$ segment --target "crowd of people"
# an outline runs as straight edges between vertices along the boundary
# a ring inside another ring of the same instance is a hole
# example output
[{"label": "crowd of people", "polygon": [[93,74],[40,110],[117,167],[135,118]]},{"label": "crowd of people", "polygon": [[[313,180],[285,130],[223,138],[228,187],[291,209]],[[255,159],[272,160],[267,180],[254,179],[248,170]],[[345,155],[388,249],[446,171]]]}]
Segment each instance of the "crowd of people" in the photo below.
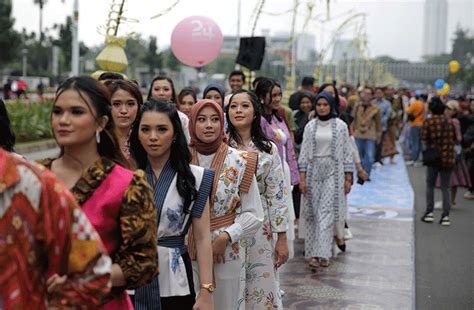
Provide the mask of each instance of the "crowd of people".
[{"label": "crowd of people", "polygon": [[474,100],[443,98],[384,87],[355,87],[330,83],[317,86],[313,77],[303,77],[301,87],[284,102],[282,85],[272,78],[260,77],[253,81],[251,90],[244,89],[246,75],[237,69],[229,75],[230,93],[220,84],[209,84],[200,97],[193,88],[185,87],[177,94],[173,81],[165,76],[154,77],[145,100],[137,83],[125,79],[121,74],[105,73],[97,81],[89,77],[72,77],[59,86],[52,106],[51,127],[60,151],[59,156],[41,160],[38,164],[28,163],[13,151],[15,140],[3,101],[0,108],[0,196],[0,260],[5,267],[0,273],[0,309],[23,308],[34,303],[39,308],[49,306],[95,305],[107,309],[283,309],[280,268],[295,256],[294,245],[296,234],[305,240],[304,254],[311,270],[329,267],[336,248],[344,252],[351,235],[348,224],[347,197],[354,183],[371,182],[371,169],[396,163],[394,157],[400,150],[409,158],[408,165],[419,166],[422,159],[427,167],[427,209],[421,220],[432,223],[435,205],[433,193],[437,180],[443,194],[441,224],[449,225],[449,210],[454,206],[458,187],[468,187],[465,198],[474,199],[472,184],[474,163]]}]

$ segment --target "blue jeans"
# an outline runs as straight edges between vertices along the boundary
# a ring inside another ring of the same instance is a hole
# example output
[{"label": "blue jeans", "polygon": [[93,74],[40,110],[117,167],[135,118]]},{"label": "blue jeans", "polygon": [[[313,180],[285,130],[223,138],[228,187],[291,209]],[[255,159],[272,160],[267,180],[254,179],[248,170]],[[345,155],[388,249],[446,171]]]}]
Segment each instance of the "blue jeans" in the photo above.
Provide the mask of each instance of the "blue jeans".
[{"label": "blue jeans", "polygon": [[419,157],[419,155],[422,149],[421,148],[421,134],[422,126],[414,126],[409,128],[409,132],[408,136],[409,142],[409,149],[412,162],[413,161],[417,161]]},{"label": "blue jeans", "polygon": [[355,140],[359,152],[360,160],[361,158],[361,163],[364,169],[368,174],[370,176],[371,169],[374,162],[374,154],[376,141],[375,140],[365,139],[361,139],[356,137]]}]

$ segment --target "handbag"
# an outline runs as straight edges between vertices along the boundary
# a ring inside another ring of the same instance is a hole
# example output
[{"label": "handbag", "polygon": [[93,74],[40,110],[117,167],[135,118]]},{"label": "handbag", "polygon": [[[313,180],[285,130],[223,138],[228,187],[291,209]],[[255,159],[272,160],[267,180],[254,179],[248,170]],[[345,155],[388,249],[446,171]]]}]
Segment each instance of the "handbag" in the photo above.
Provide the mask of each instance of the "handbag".
[{"label": "handbag", "polygon": [[427,148],[427,149],[423,151],[423,163],[424,165],[433,167],[434,166],[438,166],[440,162],[441,158],[440,153],[437,148]]},{"label": "handbag", "polygon": [[[423,164],[427,166],[436,167],[440,166],[441,160],[441,156],[440,152],[437,148],[433,147],[428,147],[422,152],[423,160]],[[442,130],[443,132],[446,128],[447,123],[445,120],[442,125]]]}]

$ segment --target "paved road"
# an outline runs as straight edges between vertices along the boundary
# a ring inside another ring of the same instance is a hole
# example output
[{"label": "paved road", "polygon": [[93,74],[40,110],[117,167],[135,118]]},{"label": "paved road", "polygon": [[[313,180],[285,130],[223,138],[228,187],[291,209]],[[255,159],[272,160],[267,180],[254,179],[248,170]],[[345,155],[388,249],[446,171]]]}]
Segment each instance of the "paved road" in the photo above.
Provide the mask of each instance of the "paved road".
[{"label": "paved road", "polygon": [[[416,284],[416,309],[474,309],[474,225],[474,201],[466,200],[462,197],[466,189],[459,189],[456,200],[457,204],[456,208],[452,210],[450,215],[451,227],[443,227],[438,222],[442,210],[435,210],[435,222],[430,224],[421,222],[420,218],[425,210],[425,168],[409,168],[409,175],[415,194],[415,262]],[[436,190],[436,198],[440,201],[440,191]]]},{"label": "paved road", "polygon": [[59,153],[59,149],[48,149],[50,150],[46,150],[32,153],[25,154],[21,154],[24,156],[29,160],[36,160],[48,158],[57,157]]}]

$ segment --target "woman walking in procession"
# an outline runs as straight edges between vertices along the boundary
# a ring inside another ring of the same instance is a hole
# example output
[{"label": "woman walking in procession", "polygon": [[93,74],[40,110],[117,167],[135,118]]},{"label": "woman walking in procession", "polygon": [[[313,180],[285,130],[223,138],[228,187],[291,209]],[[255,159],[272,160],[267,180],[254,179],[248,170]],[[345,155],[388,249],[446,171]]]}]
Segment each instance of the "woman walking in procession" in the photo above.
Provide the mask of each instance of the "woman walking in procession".
[{"label": "woman walking in procession", "polygon": [[[254,236],[261,225],[263,220],[263,212],[255,176],[257,157],[255,153],[239,151],[227,145],[224,130],[224,118],[222,108],[212,100],[200,100],[193,108],[190,115],[190,126],[192,163],[202,167],[213,168],[215,172],[214,182],[210,200],[210,226],[214,267],[214,276],[216,287],[214,295],[215,309],[236,309],[238,305],[238,300],[243,293],[243,286],[239,281],[245,271],[242,267],[244,259],[240,244],[240,240]],[[189,242],[191,255],[194,251],[194,239],[191,235]],[[200,280],[196,273],[195,282]]]},{"label": "woman walking in procession", "polygon": [[[101,238],[113,262],[111,278],[113,290],[105,301],[102,309],[133,309],[132,303],[125,289],[133,289],[149,284],[158,272],[156,241],[157,221],[156,212],[154,208],[152,192],[146,181],[142,170],[137,170],[135,173],[122,167],[124,160],[115,135],[109,93],[106,87],[99,82],[89,77],[74,77],[65,81],[58,89],[52,111],[51,124],[56,141],[61,148],[60,156],[55,159],[47,159],[39,162],[54,172],[58,177],[71,191]],[[61,285],[61,279],[53,274],[52,285]]]},{"label": "woman walking in procession", "polygon": [[[239,302],[240,309],[283,309],[276,270],[288,260],[288,248],[286,234],[288,227],[288,207],[287,202],[289,191],[285,186],[282,166],[277,147],[264,134],[260,126],[261,111],[258,99],[252,92],[241,90],[231,96],[227,110],[227,117],[230,140],[229,145],[241,150],[258,152],[257,181],[264,213],[264,221],[262,226],[253,237],[243,240],[241,244],[245,247],[245,269],[246,275],[242,280],[245,287],[244,294]],[[263,292],[264,298],[258,298],[259,292]],[[277,236],[276,242],[273,235]]]},{"label": "woman walking in procession", "polygon": [[[257,85],[255,92],[261,103],[262,111],[262,116],[260,122],[263,131],[270,140],[277,146],[279,155],[282,162],[284,174],[285,187],[291,189],[291,185],[297,185],[300,180],[296,158],[290,132],[285,122],[279,114],[278,110],[282,96],[282,89],[279,83],[270,79],[264,78]],[[294,247],[293,243],[295,238],[294,226],[295,214],[292,197],[288,195],[289,217],[289,224],[287,236],[289,251],[289,259],[294,258]]]},{"label": "woman walking in procession", "polygon": [[[174,104],[178,104],[176,92],[173,81],[168,77],[162,76],[158,76],[153,79],[148,93],[147,100],[153,99],[158,100],[171,100]],[[180,119],[184,134],[188,143],[190,141],[188,125],[189,125],[189,120],[188,116],[184,113],[178,110],[178,114]]]},{"label": "woman walking in procession", "polygon": [[108,88],[111,96],[112,112],[112,116],[115,126],[115,133],[118,139],[123,156],[129,161],[129,165],[135,167],[136,165],[130,157],[129,139],[132,125],[136,118],[138,112],[143,103],[143,97],[137,85],[131,82],[124,80],[109,80],[104,83]]},{"label": "woman walking in procession", "polygon": [[305,247],[305,256],[310,259],[309,268],[328,267],[334,236],[341,240],[344,235],[344,225],[346,213],[346,205],[345,194],[349,193],[352,183],[353,157],[347,125],[337,117],[336,104],[333,95],[322,91],[315,99],[317,117],[309,122],[306,127],[299,157],[300,183],[300,189],[304,196],[301,216],[305,218],[306,224]]},{"label": "woman walking in procession", "polygon": [[[133,127],[130,144],[132,153],[140,168],[145,170],[147,179],[154,191],[154,198],[158,216],[158,249],[160,273],[150,285],[136,290],[135,309],[161,309],[183,309],[212,309],[213,304],[212,293],[206,289],[206,285],[212,285],[212,251],[209,230],[209,207],[208,200],[212,187],[214,174],[212,170],[190,165],[191,157],[176,108],[170,102],[156,101],[152,99],[144,104]],[[194,231],[194,239],[197,249],[197,259],[199,267],[199,277],[202,282],[199,298],[196,302],[191,262],[185,240],[191,223]]]}]

